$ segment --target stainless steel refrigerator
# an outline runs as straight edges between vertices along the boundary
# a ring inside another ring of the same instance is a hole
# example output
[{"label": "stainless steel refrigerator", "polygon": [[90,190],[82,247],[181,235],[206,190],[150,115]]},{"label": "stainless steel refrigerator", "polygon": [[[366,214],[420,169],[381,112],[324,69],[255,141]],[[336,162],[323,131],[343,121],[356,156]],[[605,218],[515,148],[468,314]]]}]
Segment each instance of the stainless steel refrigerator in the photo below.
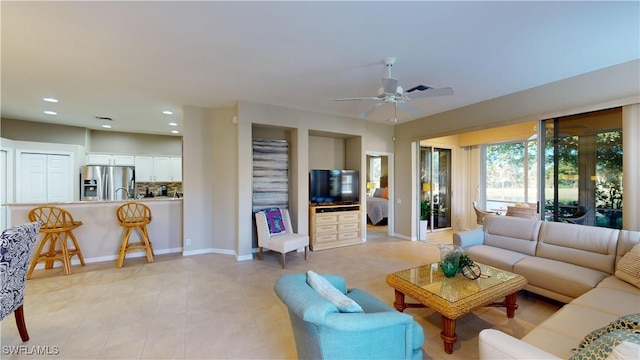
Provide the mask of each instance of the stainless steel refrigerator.
[{"label": "stainless steel refrigerator", "polygon": [[81,201],[88,201],[123,200],[136,199],[135,172],[135,168],[131,166],[90,165],[82,167],[81,180]]}]

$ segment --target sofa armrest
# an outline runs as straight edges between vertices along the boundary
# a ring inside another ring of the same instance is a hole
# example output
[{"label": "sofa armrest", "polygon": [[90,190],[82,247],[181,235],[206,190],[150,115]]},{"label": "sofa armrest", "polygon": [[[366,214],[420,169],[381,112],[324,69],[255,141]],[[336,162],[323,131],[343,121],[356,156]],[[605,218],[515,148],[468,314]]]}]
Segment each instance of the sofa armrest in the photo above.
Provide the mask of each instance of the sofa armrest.
[{"label": "sofa armrest", "polygon": [[423,328],[409,315],[393,310],[385,312],[365,313],[333,313],[328,315],[324,325],[328,331],[323,333],[326,335],[330,333],[337,334],[343,339],[345,335],[350,339],[347,352],[341,352],[339,358],[403,358],[407,359],[422,358],[421,348],[425,340]]},{"label": "sofa armrest", "polygon": [[453,243],[463,248],[465,248],[476,245],[482,245],[484,241],[484,231],[481,229],[476,229],[474,230],[464,231],[453,234]]},{"label": "sofa armrest", "polygon": [[479,335],[479,359],[561,359],[554,355],[500,331],[492,329],[483,329]]}]

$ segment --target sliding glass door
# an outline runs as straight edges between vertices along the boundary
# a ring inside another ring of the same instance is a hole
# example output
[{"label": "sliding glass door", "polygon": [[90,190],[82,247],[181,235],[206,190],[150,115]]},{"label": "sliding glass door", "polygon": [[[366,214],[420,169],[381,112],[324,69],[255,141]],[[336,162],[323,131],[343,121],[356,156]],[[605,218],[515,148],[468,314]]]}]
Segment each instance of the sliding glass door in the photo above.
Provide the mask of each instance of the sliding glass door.
[{"label": "sliding glass door", "polygon": [[544,186],[545,220],[558,221],[613,228],[622,228],[622,198],[623,194],[622,183],[622,120],[621,109],[618,108],[542,121],[544,128]]},{"label": "sliding glass door", "polygon": [[419,236],[419,240],[426,240],[426,233],[439,229],[451,228],[451,185],[452,153],[451,149],[447,149],[430,146],[420,146],[419,163],[419,171],[418,192],[420,196],[418,213],[420,218]]}]

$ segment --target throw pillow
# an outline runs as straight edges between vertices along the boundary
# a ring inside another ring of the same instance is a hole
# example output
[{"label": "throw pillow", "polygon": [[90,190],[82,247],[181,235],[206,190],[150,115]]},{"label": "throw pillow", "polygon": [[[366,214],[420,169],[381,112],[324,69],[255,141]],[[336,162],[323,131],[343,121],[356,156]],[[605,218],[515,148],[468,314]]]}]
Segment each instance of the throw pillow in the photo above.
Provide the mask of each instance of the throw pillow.
[{"label": "throw pillow", "polygon": [[388,192],[388,188],[386,186],[384,189],[381,197],[387,199],[389,198]]},{"label": "throw pillow", "polygon": [[587,346],[602,336],[619,329],[634,330],[640,330],[640,313],[634,313],[636,314],[631,314],[620,317],[614,321],[603,327],[598,329],[594,330],[587,335],[579,345],[578,350]]},{"label": "throw pillow", "polygon": [[309,270],[307,273],[307,283],[317,292],[335,305],[340,312],[353,313],[362,313],[363,309],[355,301],[348,297],[339,290],[325,278],[313,271]]},{"label": "throw pillow", "polygon": [[265,213],[270,234],[273,235],[282,233],[287,231],[286,230],[281,210],[278,208],[269,208],[263,210]]},{"label": "throw pillow", "polygon": [[618,346],[624,342],[630,342],[636,344],[640,344],[640,330],[635,330],[617,329],[600,337],[568,359],[571,360],[582,360],[607,359],[617,346]]},{"label": "throw pillow", "polygon": [[638,288],[640,288],[640,255],[637,255],[631,252],[627,252],[619,261],[616,267],[615,276],[621,280],[633,285]]},{"label": "throw pillow", "polygon": [[615,347],[611,353],[607,358],[607,360],[616,360],[631,359],[635,359],[640,358],[640,344],[629,342],[624,340],[622,343]]},{"label": "throw pillow", "polygon": [[382,188],[376,188],[373,194],[373,197],[382,197],[384,189]]}]

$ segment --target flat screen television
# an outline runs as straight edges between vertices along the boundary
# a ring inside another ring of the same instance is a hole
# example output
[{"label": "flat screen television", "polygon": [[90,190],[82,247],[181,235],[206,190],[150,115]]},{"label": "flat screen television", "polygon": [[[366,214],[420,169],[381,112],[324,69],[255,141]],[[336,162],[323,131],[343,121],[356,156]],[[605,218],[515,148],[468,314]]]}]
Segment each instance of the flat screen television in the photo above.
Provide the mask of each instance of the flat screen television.
[{"label": "flat screen television", "polygon": [[355,170],[310,170],[310,204],[355,204],[359,203],[360,188],[359,187],[359,171]]}]

